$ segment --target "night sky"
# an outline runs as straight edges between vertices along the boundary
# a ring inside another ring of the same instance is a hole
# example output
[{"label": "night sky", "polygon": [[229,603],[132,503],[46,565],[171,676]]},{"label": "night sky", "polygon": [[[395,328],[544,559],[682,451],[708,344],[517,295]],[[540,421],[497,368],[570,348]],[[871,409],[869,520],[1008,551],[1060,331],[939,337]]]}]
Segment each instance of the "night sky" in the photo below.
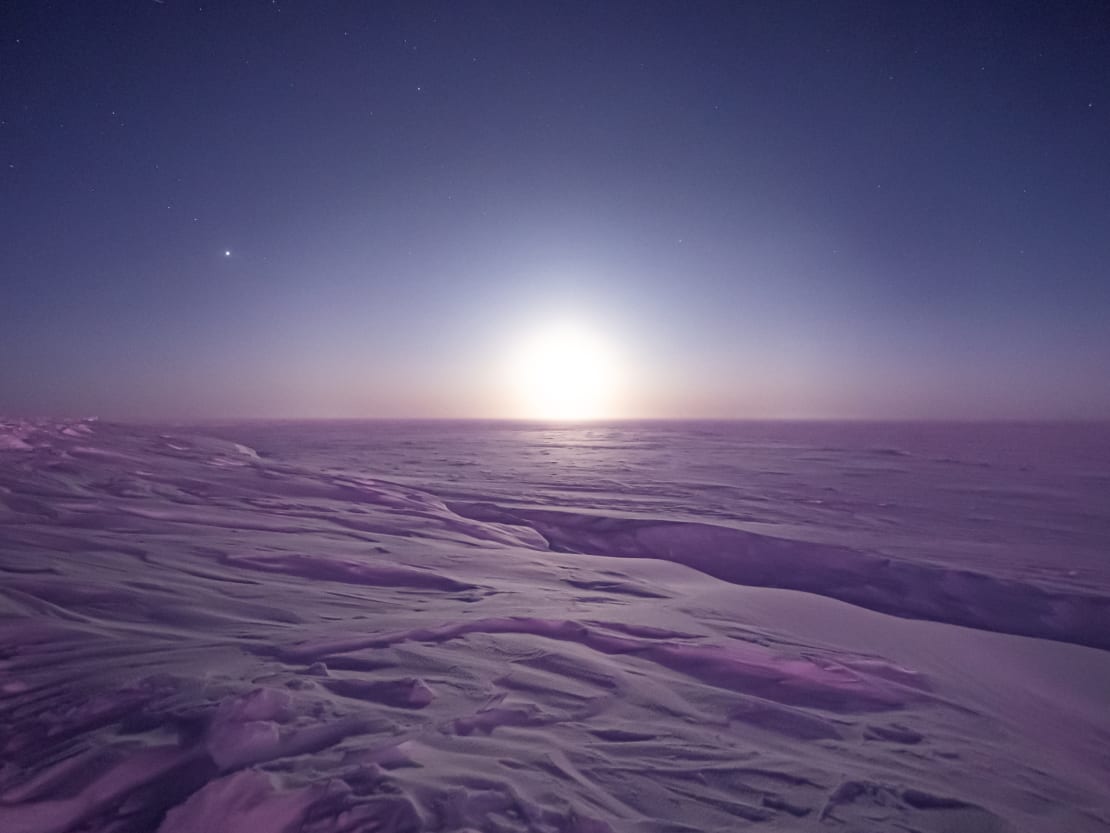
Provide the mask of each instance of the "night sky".
[{"label": "night sky", "polygon": [[292,0],[52,2],[7,0],[0,5],[0,413],[146,418],[240,417],[520,417],[504,368],[533,334],[556,322],[572,322],[605,343],[615,393],[602,415],[615,417],[1110,418],[1110,7],[1105,3],[713,2],[296,2]]}]

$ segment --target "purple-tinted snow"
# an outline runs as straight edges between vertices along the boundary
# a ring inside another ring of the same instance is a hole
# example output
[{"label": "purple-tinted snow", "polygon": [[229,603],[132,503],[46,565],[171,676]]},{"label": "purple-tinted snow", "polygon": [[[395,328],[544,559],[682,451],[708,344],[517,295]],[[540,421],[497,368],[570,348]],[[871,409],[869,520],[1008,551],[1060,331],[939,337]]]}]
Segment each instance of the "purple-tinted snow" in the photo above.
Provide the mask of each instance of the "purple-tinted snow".
[{"label": "purple-tinted snow", "polygon": [[1110,433],[1100,426],[645,425],[564,427],[469,423],[257,424],[152,428],[89,423],[0,423],[0,829],[3,833],[517,831],[572,833],[692,831],[1103,831],[1110,827]]}]

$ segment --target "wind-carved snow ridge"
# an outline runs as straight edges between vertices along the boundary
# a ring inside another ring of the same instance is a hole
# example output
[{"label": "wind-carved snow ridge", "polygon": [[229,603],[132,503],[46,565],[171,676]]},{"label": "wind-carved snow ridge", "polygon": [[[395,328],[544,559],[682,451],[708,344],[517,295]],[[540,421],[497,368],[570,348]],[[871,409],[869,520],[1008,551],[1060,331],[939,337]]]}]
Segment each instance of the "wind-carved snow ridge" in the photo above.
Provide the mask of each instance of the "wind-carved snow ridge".
[{"label": "wind-carved snow ridge", "polygon": [[4,419],[0,417],[0,453],[7,451],[32,451],[37,448],[49,447],[52,439],[59,437],[80,437],[91,433],[92,427],[96,422],[96,418],[48,422],[32,420]]},{"label": "wind-carved snow ridge", "polygon": [[561,551],[636,558],[657,558],[683,564],[714,577],[737,584],[798,590],[823,595],[886,613],[1008,633],[1047,638],[1110,650],[1110,593],[1046,588],[969,569],[957,570],[934,564],[903,561],[847,547],[796,541],[716,525],[583,515],[578,513],[455,502],[451,508],[471,518],[530,527]]},{"label": "wind-carved snow ridge", "polygon": [[[333,448],[315,461],[263,449],[244,426],[221,426],[225,440],[184,430],[79,422],[8,422],[0,428],[0,606],[0,833],[157,833],[492,831],[496,833],[692,833],[696,831],[1099,831],[1109,826],[1110,652],[1028,636],[1097,644],[1104,611],[1097,588],[1069,595],[981,570],[974,577],[913,561],[886,562],[864,550],[777,538],[667,514],[592,518],[575,505],[510,505],[503,494],[474,494],[511,464],[492,455],[461,496],[451,444],[435,427],[413,428],[391,447],[420,475],[403,483],[383,480],[353,456],[337,465],[343,427],[281,426],[290,446]],[[667,445],[630,428],[606,437],[604,453],[626,459]],[[561,466],[587,482],[591,466],[570,432],[560,442]]]}]

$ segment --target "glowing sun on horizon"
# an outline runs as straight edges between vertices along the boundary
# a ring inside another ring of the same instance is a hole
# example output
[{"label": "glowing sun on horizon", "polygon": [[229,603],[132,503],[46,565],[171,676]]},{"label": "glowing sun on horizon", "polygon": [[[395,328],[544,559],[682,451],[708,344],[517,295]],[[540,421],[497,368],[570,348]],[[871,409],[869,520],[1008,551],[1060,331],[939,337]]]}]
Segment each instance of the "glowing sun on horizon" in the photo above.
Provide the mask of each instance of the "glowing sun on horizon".
[{"label": "glowing sun on horizon", "polygon": [[520,411],[528,418],[550,420],[588,420],[611,416],[614,403],[614,392],[619,380],[613,352],[604,340],[586,328],[575,324],[552,324],[530,332],[517,347],[511,366],[512,383]]}]

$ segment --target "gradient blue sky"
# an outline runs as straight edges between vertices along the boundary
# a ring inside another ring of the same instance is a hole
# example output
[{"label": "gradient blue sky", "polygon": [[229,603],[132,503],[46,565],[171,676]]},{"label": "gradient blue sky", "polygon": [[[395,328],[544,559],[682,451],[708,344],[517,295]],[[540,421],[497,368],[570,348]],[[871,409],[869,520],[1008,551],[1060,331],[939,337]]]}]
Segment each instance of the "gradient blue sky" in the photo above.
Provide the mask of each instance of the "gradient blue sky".
[{"label": "gradient blue sky", "polygon": [[196,2],[13,2],[0,9],[0,412],[142,418],[236,417],[514,416],[500,370],[527,333],[560,316],[585,322],[614,347],[623,368],[617,417],[1110,417],[1110,16],[1104,3],[660,2],[530,3]]}]

